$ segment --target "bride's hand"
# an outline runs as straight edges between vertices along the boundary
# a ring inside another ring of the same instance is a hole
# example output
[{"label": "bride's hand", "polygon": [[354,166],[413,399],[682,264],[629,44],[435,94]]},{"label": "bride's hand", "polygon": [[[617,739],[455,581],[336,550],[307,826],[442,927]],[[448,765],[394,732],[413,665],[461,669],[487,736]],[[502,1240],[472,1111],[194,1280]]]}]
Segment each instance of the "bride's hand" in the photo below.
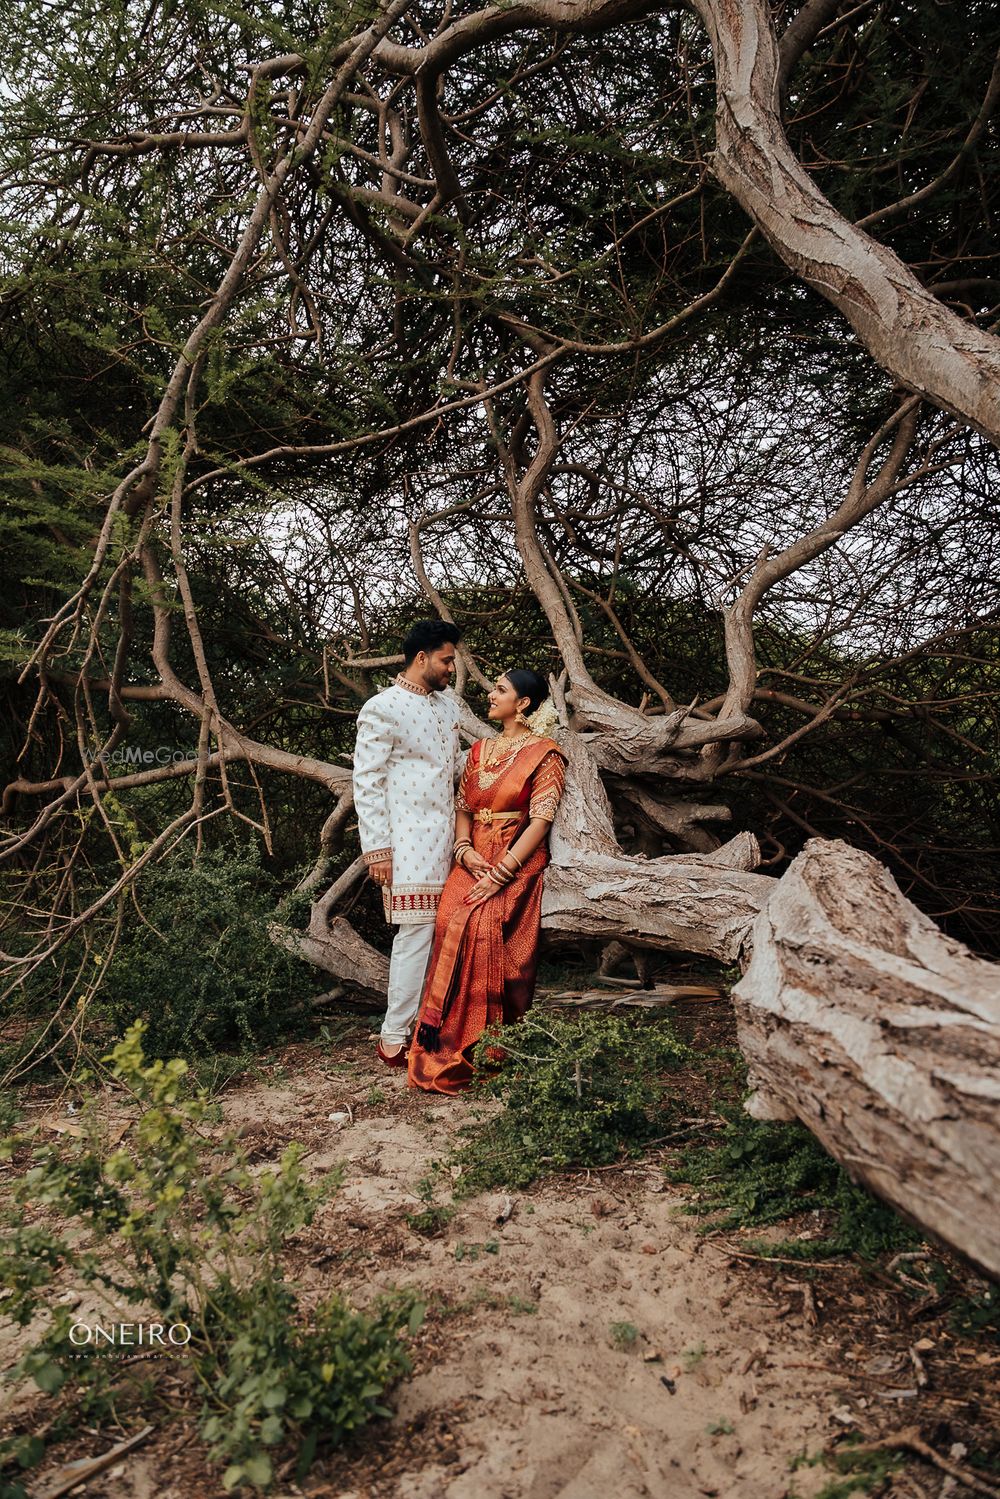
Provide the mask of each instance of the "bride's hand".
[{"label": "bride's hand", "polygon": [[465,898],[465,904],[480,904],[499,891],[500,886],[486,874],[482,874]]},{"label": "bride's hand", "polygon": [[489,861],[480,854],[474,850],[470,850],[466,855],[462,865],[472,877],[481,876],[490,866]]}]

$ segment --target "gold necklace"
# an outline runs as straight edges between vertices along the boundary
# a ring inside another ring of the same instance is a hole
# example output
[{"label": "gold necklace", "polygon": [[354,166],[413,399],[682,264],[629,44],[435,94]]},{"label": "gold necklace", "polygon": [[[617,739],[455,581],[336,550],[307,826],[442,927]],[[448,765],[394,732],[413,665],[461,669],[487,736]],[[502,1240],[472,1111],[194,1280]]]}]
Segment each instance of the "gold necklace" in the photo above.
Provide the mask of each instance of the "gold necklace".
[{"label": "gold necklace", "polygon": [[503,736],[498,736],[484,742],[480,760],[480,773],[495,770],[499,765],[504,765],[516,755],[527,740],[535,736],[529,731],[516,737],[508,749],[499,750],[495,747],[502,742]]},{"label": "gold necklace", "polygon": [[511,755],[515,754],[525,743],[525,739],[532,739],[534,736],[529,729],[526,735],[512,735],[513,742],[508,749],[497,749],[498,745],[504,743],[504,735],[498,735],[484,742],[480,764],[500,764],[502,760],[510,760]]}]

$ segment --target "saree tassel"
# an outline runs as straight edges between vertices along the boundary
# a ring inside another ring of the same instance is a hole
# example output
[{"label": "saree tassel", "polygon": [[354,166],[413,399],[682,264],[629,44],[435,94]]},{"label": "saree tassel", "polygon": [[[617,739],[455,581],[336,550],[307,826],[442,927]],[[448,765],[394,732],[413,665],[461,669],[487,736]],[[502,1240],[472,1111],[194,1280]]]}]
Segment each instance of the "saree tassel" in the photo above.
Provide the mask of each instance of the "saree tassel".
[{"label": "saree tassel", "polygon": [[417,1032],[417,1041],[420,1047],[431,1053],[436,1053],[440,1048],[440,1027],[423,1022],[419,1025]]}]

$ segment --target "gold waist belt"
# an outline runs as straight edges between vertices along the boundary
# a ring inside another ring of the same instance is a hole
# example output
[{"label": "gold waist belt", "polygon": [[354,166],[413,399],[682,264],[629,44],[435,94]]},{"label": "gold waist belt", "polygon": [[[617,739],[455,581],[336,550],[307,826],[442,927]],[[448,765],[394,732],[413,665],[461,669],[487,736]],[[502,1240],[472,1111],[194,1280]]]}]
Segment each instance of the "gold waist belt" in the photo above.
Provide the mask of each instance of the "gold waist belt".
[{"label": "gold waist belt", "polygon": [[517,811],[504,811],[496,812],[489,808],[477,810],[473,814],[473,820],[481,823],[488,824],[497,821],[506,821],[520,819],[523,814]]}]

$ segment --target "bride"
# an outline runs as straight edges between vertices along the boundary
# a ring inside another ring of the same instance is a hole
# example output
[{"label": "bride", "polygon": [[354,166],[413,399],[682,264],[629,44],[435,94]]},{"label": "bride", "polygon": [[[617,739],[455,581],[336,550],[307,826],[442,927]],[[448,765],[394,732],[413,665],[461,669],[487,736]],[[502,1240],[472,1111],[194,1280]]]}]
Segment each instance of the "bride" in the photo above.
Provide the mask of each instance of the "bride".
[{"label": "bride", "polygon": [[520,1020],[532,1002],[537,964],[543,873],[548,860],[547,840],[564,784],[565,754],[544,731],[550,711],[544,679],[534,671],[516,668],[500,676],[490,694],[489,718],[499,722],[501,733],[471,746],[457,794],[454,863],[439,904],[429,969],[408,1066],[410,1086],[445,1093],[456,1093],[473,1079],[472,1050],[487,1026]]}]

